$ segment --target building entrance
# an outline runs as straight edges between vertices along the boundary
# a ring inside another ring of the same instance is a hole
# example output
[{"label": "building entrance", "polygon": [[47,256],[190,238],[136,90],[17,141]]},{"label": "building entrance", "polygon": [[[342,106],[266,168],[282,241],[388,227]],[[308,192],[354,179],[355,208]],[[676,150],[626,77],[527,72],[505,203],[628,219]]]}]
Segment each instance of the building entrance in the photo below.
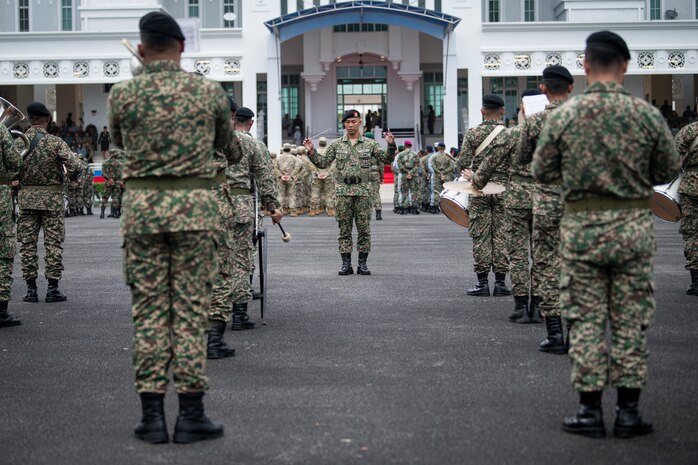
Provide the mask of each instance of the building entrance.
[{"label": "building entrance", "polygon": [[364,130],[372,130],[374,125],[383,128],[387,117],[387,68],[383,66],[348,66],[337,68],[337,110],[338,132],[341,133],[342,129],[341,117],[345,110],[352,109],[359,111],[365,126],[367,121],[366,116],[369,111],[374,115],[371,119],[371,127]]}]

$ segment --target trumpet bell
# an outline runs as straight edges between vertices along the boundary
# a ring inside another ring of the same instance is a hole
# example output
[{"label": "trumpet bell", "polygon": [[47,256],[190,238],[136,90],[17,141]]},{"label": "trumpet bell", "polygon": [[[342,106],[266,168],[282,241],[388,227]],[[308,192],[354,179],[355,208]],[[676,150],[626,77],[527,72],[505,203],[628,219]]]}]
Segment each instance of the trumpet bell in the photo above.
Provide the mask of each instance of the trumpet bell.
[{"label": "trumpet bell", "polygon": [[0,97],[0,124],[2,124],[9,129],[11,129],[26,118],[24,114],[17,108],[8,101]]}]

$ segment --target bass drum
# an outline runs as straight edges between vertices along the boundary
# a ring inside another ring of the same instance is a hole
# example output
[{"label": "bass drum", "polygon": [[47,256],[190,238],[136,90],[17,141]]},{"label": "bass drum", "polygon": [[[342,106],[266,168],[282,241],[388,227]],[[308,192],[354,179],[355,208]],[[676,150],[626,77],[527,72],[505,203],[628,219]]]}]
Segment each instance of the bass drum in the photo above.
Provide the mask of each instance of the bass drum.
[{"label": "bass drum", "polygon": [[469,194],[446,189],[444,189],[440,194],[439,206],[441,210],[450,220],[459,225],[466,228],[469,227],[469,215],[468,210],[469,198]]},{"label": "bass drum", "polygon": [[659,185],[654,187],[654,192],[650,199],[650,209],[657,217],[667,222],[677,222],[682,218],[681,203],[680,196],[678,192],[681,180],[683,175],[679,174],[674,180],[667,184]]}]

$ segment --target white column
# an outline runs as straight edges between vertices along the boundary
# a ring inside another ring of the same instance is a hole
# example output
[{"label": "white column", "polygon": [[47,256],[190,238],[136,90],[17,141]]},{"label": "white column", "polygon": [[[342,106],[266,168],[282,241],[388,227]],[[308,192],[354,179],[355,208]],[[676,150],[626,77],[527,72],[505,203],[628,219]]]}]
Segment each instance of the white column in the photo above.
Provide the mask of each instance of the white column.
[{"label": "white column", "polygon": [[[472,67],[468,69],[468,105],[469,127],[473,127],[476,126],[482,122],[481,107],[482,109],[483,81],[482,72],[480,67]],[[468,129],[465,127],[464,132]]]},{"label": "white column", "polygon": [[246,107],[252,110],[255,114],[254,124],[252,126],[250,130],[250,134],[256,134],[257,128],[257,112],[258,114],[257,104],[256,74],[252,73],[252,76],[243,81],[242,90],[242,106]]},{"label": "white column", "polygon": [[455,34],[451,34],[443,39],[443,59],[444,91],[443,127],[444,137],[444,141],[447,147],[457,146],[458,138],[458,119],[460,116],[458,105],[457,66],[457,60],[455,38]]},{"label": "white column", "polygon": [[[418,131],[423,131],[422,126],[423,122],[421,118],[420,109],[422,103],[421,86],[421,82],[418,78],[413,85],[413,94],[414,98],[413,102],[414,108],[413,114],[414,113],[415,130],[417,130],[417,126],[419,126]],[[416,148],[421,149],[425,145],[421,133],[415,133],[415,141],[412,142],[416,145],[418,140],[422,143]]]},{"label": "white column", "polygon": [[277,48],[276,40],[273,34],[269,34],[267,40],[268,57],[267,62],[267,113],[268,129],[267,133],[268,147],[271,151],[278,151],[282,144],[282,114],[280,94],[280,85],[279,64],[277,61]]},{"label": "white column", "polygon": [[317,130],[313,127],[312,110],[312,95],[311,84],[305,80],[304,93],[304,111],[305,119],[304,117],[305,128],[300,128],[305,135],[305,137],[311,137]]}]

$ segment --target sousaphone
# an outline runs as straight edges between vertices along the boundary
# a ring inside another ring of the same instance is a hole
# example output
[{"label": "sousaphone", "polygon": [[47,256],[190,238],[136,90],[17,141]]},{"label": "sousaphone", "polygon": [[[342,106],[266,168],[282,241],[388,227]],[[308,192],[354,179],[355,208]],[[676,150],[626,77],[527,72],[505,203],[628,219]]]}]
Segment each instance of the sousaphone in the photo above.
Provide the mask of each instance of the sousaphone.
[{"label": "sousaphone", "polygon": [[17,108],[8,101],[0,97],[0,124],[4,125],[9,130],[14,137],[20,138],[24,142],[25,148],[21,155],[23,156],[27,154],[29,149],[30,143],[26,135],[21,131],[11,129],[26,119],[25,115]]}]

